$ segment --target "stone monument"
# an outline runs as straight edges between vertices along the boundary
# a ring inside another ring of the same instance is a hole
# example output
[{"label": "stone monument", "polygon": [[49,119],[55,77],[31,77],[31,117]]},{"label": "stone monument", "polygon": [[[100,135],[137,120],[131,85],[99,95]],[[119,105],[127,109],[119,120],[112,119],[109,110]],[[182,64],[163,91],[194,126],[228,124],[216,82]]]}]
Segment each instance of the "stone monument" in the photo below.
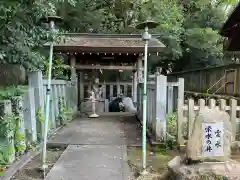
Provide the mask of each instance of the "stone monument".
[{"label": "stone monument", "polygon": [[206,107],[199,111],[199,113],[195,120],[193,125],[192,132],[189,137],[186,149],[186,157],[184,158],[176,157],[168,163],[168,167],[170,171],[171,178],[174,179],[194,180],[209,179],[209,180],[224,179],[231,180],[236,179],[240,179],[240,164],[237,162],[230,159],[231,152],[232,136],[232,129],[231,125],[230,118],[227,112],[219,110],[219,108],[210,109]]},{"label": "stone monument", "polygon": [[195,120],[193,125],[192,134],[190,134],[186,149],[186,155],[188,159],[195,161],[226,161],[230,159],[231,152],[232,134],[232,129],[230,119],[228,113],[224,111],[220,111],[218,108],[210,109],[206,107],[200,111],[198,116]]}]

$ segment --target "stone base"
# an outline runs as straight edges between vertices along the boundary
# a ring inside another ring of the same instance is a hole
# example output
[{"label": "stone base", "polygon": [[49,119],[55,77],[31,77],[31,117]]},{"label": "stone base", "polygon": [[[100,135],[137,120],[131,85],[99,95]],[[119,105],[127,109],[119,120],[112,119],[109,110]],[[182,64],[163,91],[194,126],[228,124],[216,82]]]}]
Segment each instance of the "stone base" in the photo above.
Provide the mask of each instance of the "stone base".
[{"label": "stone base", "polygon": [[178,156],[177,156],[169,162],[168,165],[169,170],[172,177],[170,178],[173,180],[201,180],[206,179],[211,180],[215,180],[219,179],[224,180],[240,180],[240,163],[237,162],[232,160],[225,162],[207,162],[196,164],[188,165],[182,164],[183,160]]},{"label": "stone base", "polygon": [[98,118],[100,116],[96,114],[92,114],[88,116],[90,117],[88,118]]}]

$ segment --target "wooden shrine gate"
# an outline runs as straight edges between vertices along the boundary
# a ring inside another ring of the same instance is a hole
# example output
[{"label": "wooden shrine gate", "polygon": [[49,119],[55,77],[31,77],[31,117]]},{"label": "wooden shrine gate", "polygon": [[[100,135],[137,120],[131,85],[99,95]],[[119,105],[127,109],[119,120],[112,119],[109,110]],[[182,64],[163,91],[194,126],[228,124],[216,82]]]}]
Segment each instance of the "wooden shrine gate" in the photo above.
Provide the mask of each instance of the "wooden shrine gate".
[{"label": "wooden shrine gate", "polygon": [[[121,34],[80,34],[74,33],[72,34],[66,34],[67,38],[63,41],[57,44],[54,44],[54,52],[64,54],[70,57],[68,62],[71,66],[71,82],[78,86],[78,106],[79,110],[84,111],[84,102],[88,96],[86,92],[90,89],[94,78],[99,77],[99,85],[103,85],[105,90],[103,96],[101,104],[102,104],[106,107],[107,102],[113,97],[122,92],[126,95],[132,97],[134,103],[137,101],[137,84],[142,82],[144,43],[141,34],[133,34],[129,35]],[[153,34],[148,46],[149,55],[159,55],[163,50],[165,46],[156,38],[160,35]],[[108,71],[112,70],[124,73],[128,72],[132,78],[127,81],[121,82],[120,80],[110,79],[115,75],[106,75],[101,78],[100,73],[102,71]],[[107,111],[106,108],[100,108],[99,111]]]}]

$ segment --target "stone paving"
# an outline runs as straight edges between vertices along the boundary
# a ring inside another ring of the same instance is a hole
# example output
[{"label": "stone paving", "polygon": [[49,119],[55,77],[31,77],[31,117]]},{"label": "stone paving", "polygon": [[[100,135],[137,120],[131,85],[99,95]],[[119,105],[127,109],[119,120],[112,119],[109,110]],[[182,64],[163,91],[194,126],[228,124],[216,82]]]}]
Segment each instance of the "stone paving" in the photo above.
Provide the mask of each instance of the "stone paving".
[{"label": "stone paving", "polygon": [[49,143],[62,144],[67,144],[68,146],[63,154],[48,174],[45,180],[75,180],[79,179],[86,180],[126,180],[130,179],[131,173],[130,169],[127,163],[127,146],[137,146],[141,145],[141,136],[140,127],[135,117],[126,115],[110,116],[105,115],[95,119],[83,118],[77,119],[65,127],[50,140]]}]

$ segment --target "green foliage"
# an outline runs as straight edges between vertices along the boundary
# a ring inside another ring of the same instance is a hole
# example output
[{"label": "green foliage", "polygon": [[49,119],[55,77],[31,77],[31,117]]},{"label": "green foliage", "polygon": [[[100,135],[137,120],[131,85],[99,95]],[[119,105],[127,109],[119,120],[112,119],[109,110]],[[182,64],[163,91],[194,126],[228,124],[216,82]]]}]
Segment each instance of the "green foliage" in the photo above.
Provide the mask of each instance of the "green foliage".
[{"label": "green foliage", "polygon": [[16,130],[15,132],[15,136],[14,141],[15,145],[16,157],[18,157],[24,153],[26,149],[25,141],[25,137],[23,133],[19,132],[19,130]]},{"label": "green foliage", "polygon": [[25,131],[23,132],[21,132],[21,126],[23,119],[19,116],[15,115],[14,118],[15,125],[14,136],[14,144],[16,153],[16,157],[18,157],[24,153],[26,149],[25,138]]},{"label": "green foliage", "polygon": [[3,144],[1,142],[0,147],[0,168],[4,167],[4,166],[9,164],[9,161],[11,161],[11,159],[15,152],[14,147],[8,144],[1,145]]},{"label": "green foliage", "polygon": [[19,96],[23,95],[25,89],[26,91],[27,87],[25,86],[8,86],[6,87],[0,87],[0,100],[4,100],[9,99],[9,101],[12,97]]},{"label": "green foliage", "polygon": [[15,119],[14,115],[6,115],[3,117],[1,117],[0,135],[2,137],[6,137],[12,140],[14,139],[14,135],[13,133],[15,130],[15,125],[14,121]]},{"label": "green foliage", "polygon": [[[114,1],[84,0],[78,0],[75,7],[63,2],[59,7],[59,12],[64,18],[64,23],[62,28],[72,32],[81,32],[110,33],[136,33],[141,32],[134,28],[137,23],[147,20],[154,20],[160,24],[156,29],[150,31],[160,35],[159,39],[168,47],[160,56],[150,56],[149,61],[148,60],[150,69],[154,69],[157,66],[161,66],[168,69],[170,65],[172,71],[178,71],[193,68],[219,65],[223,64],[222,39],[218,32],[227,18],[227,12],[225,7],[233,7],[238,2],[235,0],[219,0],[215,1],[205,0],[195,0],[197,1],[187,0],[180,1],[178,0],[150,0],[146,1],[138,0],[118,0]],[[98,13],[98,16],[93,15]]]},{"label": "green foliage", "polygon": [[135,19],[137,12],[131,17],[127,15],[127,10],[138,9],[141,4],[141,0],[129,0],[125,1],[121,0],[110,0],[106,1],[96,0],[77,0],[75,6],[71,6],[66,3],[62,3],[59,7],[59,14],[64,17],[64,23],[62,27],[71,32],[81,32],[86,33],[84,32],[107,33],[118,33],[125,32],[129,25],[133,23]]},{"label": "green foliage", "polygon": [[[53,60],[52,73],[52,79],[67,79],[66,74],[63,73],[66,72],[70,70],[70,66],[65,64],[64,59],[61,59],[61,57],[57,57]],[[43,70],[44,76],[46,79],[48,76],[49,63],[46,59],[43,64],[44,64]]]},{"label": "green foliage", "polygon": [[71,121],[73,117],[72,116],[72,110],[66,107],[66,106],[64,102],[64,97],[59,97],[59,113],[58,120],[59,120],[61,125],[65,125],[70,121]]},{"label": "green foliage", "polygon": [[176,139],[177,137],[177,113],[169,113],[171,114],[167,114],[167,131],[170,135],[175,137]]},{"label": "green foliage", "polygon": [[157,22],[159,22],[159,26],[155,29],[151,31],[158,34],[160,34],[160,40],[168,47],[169,51],[168,51],[163,54],[169,58],[176,59],[177,59],[181,56],[182,52],[180,44],[181,42],[181,34],[182,34],[184,30],[182,26],[184,19],[182,10],[182,6],[176,3],[176,1],[172,0],[163,0],[160,2],[157,0],[150,0],[142,6],[141,11],[142,11],[140,20],[143,21],[150,19],[152,19]]},{"label": "green foliage", "polygon": [[[41,18],[50,15],[55,15],[57,10],[57,5],[63,1],[55,0],[44,1],[16,0],[2,0],[0,4],[0,45],[0,63],[4,63],[21,64],[25,67],[29,69],[38,68],[41,63],[44,59],[44,57],[41,50],[44,43],[53,38],[56,38],[56,32],[52,33],[49,33],[49,28],[45,25],[40,22]],[[71,0],[67,1],[64,2],[74,5],[75,1]]]},{"label": "green foliage", "polygon": [[223,65],[222,57],[223,56],[222,37],[217,33],[223,24],[226,19],[226,15],[224,12],[222,7],[217,6],[209,0],[201,1],[203,0],[192,1],[186,0],[182,2],[184,9],[185,19],[183,24],[185,31],[183,35],[183,39],[182,44],[183,54],[180,60],[176,62],[174,67],[174,71],[179,71],[187,69],[197,68],[210,66]]},{"label": "green foliage", "polygon": [[14,96],[9,99],[11,99],[12,111],[14,120],[13,118],[13,120],[15,125],[14,136],[14,144],[16,153],[16,157],[18,157],[25,153],[26,150],[25,137],[24,125],[23,120],[24,122],[23,116],[22,97],[20,96]]},{"label": "green foliage", "polygon": [[42,139],[42,130],[44,129],[42,129],[44,125],[44,118],[43,109],[41,105],[37,110],[36,114],[36,118],[37,124],[36,123],[37,133],[37,137],[38,141],[41,141]]},{"label": "green foliage", "polygon": [[14,136],[15,126],[14,119],[15,121],[14,115],[6,115],[2,117],[1,116],[0,127],[0,140],[1,138],[0,145],[0,166],[3,166],[9,164],[9,162],[11,162],[14,157],[15,159],[15,149],[13,141],[14,141]]},{"label": "green foliage", "polygon": [[[149,65],[152,68],[157,65],[167,68],[171,65],[175,71],[191,68],[218,65],[222,63],[222,40],[217,32],[226,19],[228,12],[238,2],[235,0],[219,0],[215,1],[205,0],[198,0],[194,1],[190,0],[146,0],[111,0],[107,1],[95,0],[60,0],[38,1],[31,1],[3,0],[0,4],[0,63],[6,63],[21,64],[29,69],[44,68],[47,73],[46,65],[47,61],[44,55],[49,53],[42,48],[45,43],[52,40],[58,41],[63,38],[62,31],[76,32],[115,33],[138,33],[139,31],[134,28],[137,23],[148,19],[155,20],[161,24],[153,32],[160,34],[159,38],[167,46],[167,50],[160,56],[151,56]],[[64,21],[59,32],[55,31],[49,32],[49,27],[40,22],[41,17],[57,14],[62,16]],[[53,67],[53,78],[64,77],[63,72],[70,67],[63,66],[63,63],[57,57]]]},{"label": "green foliage", "polygon": [[27,129],[25,129],[26,143],[26,151],[36,151],[37,142],[36,144],[36,142],[32,142],[31,139],[32,133]]},{"label": "green foliage", "polygon": [[[37,128],[37,137],[38,141],[40,141],[41,142],[43,137],[42,136],[44,125],[45,121],[44,114],[42,106],[40,106],[37,110],[36,114]],[[51,129],[51,121],[49,118],[48,125],[48,133]]]}]

